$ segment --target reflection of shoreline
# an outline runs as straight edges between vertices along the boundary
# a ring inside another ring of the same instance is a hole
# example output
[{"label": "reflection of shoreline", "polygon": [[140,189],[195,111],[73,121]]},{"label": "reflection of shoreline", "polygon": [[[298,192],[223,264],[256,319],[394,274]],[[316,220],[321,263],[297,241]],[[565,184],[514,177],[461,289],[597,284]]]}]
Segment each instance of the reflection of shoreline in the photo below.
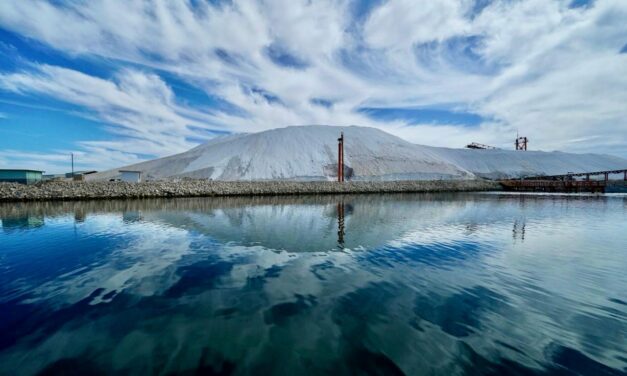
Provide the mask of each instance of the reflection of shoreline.
[{"label": "reflection of shoreline", "polygon": [[28,214],[23,216],[4,216],[0,217],[1,222],[3,230],[8,231],[16,229],[27,229],[41,227],[45,225],[45,219],[44,215],[40,214]]},{"label": "reflection of shoreline", "polygon": [[533,195],[470,193],[399,193],[395,194],[361,194],[302,196],[243,196],[221,197],[185,198],[157,198],[124,200],[120,199],[104,200],[64,201],[47,201],[0,203],[0,218],[7,217],[16,217],[28,215],[42,215],[48,217],[61,216],[71,213],[81,213],[77,216],[84,218],[87,214],[133,211],[149,211],[153,210],[170,211],[204,211],[223,208],[233,208],[247,206],[284,205],[330,205],[342,201],[355,201],[376,203],[395,202],[414,202],[418,200],[431,202],[461,200],[468,202],[484,201],[488,200],[494,203],[503,202],[517,202],[524,201],[530,203],[556,199],[572,201],[585,200],[604,200],[622,198],[622,196],[605,195],[601,196],[571,195]]},{"label": "reflection of shoreline", "polygon": [[[90,217],[105,214],[119,215],[126,223],[143,221],[164,224],[170,227],[188,230],[208,236],[220,242],[232,242],[245,246],[259,245],[271,250],[284,250],[292,252],[326,251],[340,249],[376,248],[413,234],[426,235],[419,229],[463,225],[469,235],[485,227],[504,221],[508,222],[531,215],[544,216],[543,212],[535,210],[556,198],[474,194],[437,194],[344,195],[252,197],[227,197],[94,201],[18,203],[0,206],[0,218],[34,217],[51,218],[71,215],[76,223],[87,221]],[[576,205],[581,199],[560,201]],[[603,198],[597,202],[604,206],[609,198]],[[514,237],[521,236],[515,224]]]},{"label": "reflection of shoreline", "polygon": [[470,198],[470,195],[448,193],[424,194],[349,195],[289,196],[252,196],[185,198],[160,198],[121,200],[61,201],[20,202],[16,203],[0,203],[0,217],[9,216],[16,216],[36,213],[48,217],[62,215],[72,212],[81,212],[83,217],[85,214],[135,211],[149,211],[153,210],[174,211],[206,211],[216,209],[274,205],[330,205],[345,200],[356,200],[377,203],[403,201],[414,201],[418,199],[432,201],[447,201],[454,197]]}]

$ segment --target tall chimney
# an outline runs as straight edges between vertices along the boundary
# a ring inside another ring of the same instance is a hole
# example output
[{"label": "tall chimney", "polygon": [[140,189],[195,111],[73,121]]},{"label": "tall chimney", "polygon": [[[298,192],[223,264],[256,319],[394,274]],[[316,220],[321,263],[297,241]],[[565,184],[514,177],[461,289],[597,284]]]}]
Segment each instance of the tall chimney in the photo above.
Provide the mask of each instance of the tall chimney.
[{"label": "tall chimney", "polygon": [[344,180],[344,170],[343,147],[344,141],[343,132],[341,132],[341,136],[338,140],[338,182],[343,182]]}]

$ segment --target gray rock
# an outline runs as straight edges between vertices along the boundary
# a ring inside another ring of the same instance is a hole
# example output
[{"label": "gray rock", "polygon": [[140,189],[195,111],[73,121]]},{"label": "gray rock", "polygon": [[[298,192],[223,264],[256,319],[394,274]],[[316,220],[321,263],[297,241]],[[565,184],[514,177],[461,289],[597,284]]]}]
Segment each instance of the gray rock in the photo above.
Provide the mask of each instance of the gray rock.
[{"label": "gray rock", "polygon": [[228,196],[273,195],[360,193],[442,192],[501,190],[497,182],[485,180],[398,181],[353,181],[341,183],[329,181],[311,181],[307,182],[289,181],[230,181],[186,180],[180,181],[155,181],[139,183],[113,182],[45,182],[32,185],[24,185],[13,183],[0,183],[0,201],[82,200],[89,199],[137,198],[160,197]]}]

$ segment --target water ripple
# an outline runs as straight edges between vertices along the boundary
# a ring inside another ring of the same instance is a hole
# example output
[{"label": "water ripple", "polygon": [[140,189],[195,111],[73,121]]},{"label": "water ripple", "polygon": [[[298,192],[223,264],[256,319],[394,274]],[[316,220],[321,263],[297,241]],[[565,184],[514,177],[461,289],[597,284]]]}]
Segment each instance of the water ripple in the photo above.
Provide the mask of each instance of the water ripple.
[{"label": "water ripple", "polygon": [[385,195],[266,198],[227,198],[51,203],[0,205],[0,374],[118,373],[285,374],[537,374],[622,375],[627,373],[627,211],[622,197],[600,197],[472,194],[442,195]]}]

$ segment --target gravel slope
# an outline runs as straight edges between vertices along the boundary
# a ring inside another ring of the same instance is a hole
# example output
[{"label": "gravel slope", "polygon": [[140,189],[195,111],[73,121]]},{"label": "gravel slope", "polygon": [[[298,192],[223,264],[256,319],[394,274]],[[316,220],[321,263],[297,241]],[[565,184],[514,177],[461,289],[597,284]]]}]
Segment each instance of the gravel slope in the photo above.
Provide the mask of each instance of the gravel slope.
[{"label": "gravel slope", "polygon": [[128,198],[171,197],[284,195],[327,194],[362,193],[473,191],[500,189],[499,183],[479,180],[407,181],[379,181],[373,182],[359,181],[342,183],[321,181],[311,182],[283,181],[249,182],[235,182],[196,180],[184,181],[158,181],[139,183],[111,182],[45,182],[33,185],[25,185],[14,183],[0,183],[0,202],[5,201],[71,200]]}]

